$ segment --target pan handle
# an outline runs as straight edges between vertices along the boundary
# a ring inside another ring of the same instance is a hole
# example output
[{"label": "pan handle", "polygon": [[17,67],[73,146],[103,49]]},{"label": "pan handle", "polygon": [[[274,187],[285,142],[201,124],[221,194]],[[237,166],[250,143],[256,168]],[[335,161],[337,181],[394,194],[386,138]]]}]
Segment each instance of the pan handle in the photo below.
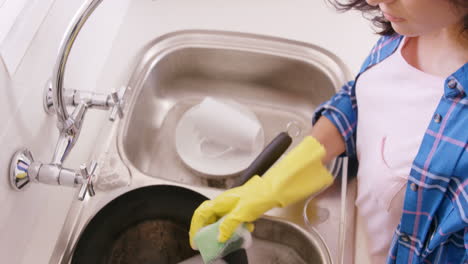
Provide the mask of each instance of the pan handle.
[{"label": "pan handle", "polygon": [[[251,164],[242,174],[238,180],[234,185],[234,187],[240,186],[246,182],[252,177],[256,175],[262,176],[281,156],[288,148],[292,142],[292,138],[286,132],[282,132],[277,136],[276,136]],[[226,263],[231,264],[248,264],[248,260],[247,255],[245,249],[240,249],[225,256],[223,259]]]},{"label": "pan handle", "polygon": [[235,183],[233,187],[236,187],[241,185],[248,181],[253,176],[257,175],[261,176],[281,157],[288,148],[292,142],[292,138],[286,132],[282,132],[277,136],[276,136],[242,174],[239,178]]}]

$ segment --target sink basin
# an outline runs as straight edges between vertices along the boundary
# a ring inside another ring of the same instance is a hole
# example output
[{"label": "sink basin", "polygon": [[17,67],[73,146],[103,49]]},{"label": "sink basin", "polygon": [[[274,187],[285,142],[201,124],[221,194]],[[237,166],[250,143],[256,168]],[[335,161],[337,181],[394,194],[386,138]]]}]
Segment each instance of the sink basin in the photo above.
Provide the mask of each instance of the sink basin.
[{"label": "sink basin", "polygon": [[329,251],[321,238],[317,232],[308,233],[296,225],[289,222],[268,218],[261,218],[255,222],[255,229],[253,233],[253,241],[252,245],[247,251],[250,263],[261,263],[280,264],[284,263],[295,264],[307,264],[312,263],[316,264],[325,263],[332,263],[331,257]]},{"label": "sink basin", "polygon": [[156,41],[146,53],[132,80],[133,93],[123,134],[122,154],[131,166],[147,175],[172,181],[193,185],[225,188],[229,180],[214,181],[192,170],[182,162],[175,149],[175,141],[174,136],[177,123],[185,112],[208,96],[235,101],[249,108],[257,116],[263,127],[265,135],[265,142],[269,142],[279,133],[286,130],[293,124],[296,135],[292,147],[309,132],[312,114],[317,106],[331,97],[339,86],[345,79],[344,69],[337,59],[325,50],[310,45],[272,38],[243,34],[212,32],[193,32],[188,34],[167,36]]},{"label": "sink basin", "polygon": [[[272,37],[230,32],[193,30],[176,32],[162,36],[144,47],[127,86],[125,116],[121,121],[107,124],[97,142],[105,142],[94,149],[101,168],[96,185],[98,190],[96,196],[81,203],[73,203],[49,263],[69,263],[81,234],[96,215],[115,199],[145,186],[174,186],[213,199],[234,182],[236,174],[219,181],[210,179],[186,166],[176,153],[174,138],[177,122],[185,112],[208,96],[234,101],[254,112],[263,128],[265,142],[270,142],[279,132],[288,131],[295,135],[290,149],[298,144],[307,134],[311,126],[311,119],[314,109],[322,102],[330,98],[343,83],[350,78],[347,70],[337,57],[324,49],[313,45]],[[303,219],[304,200],[283,209],[274,209],[268,212],[266,217],[259,220],[254,236],[256,242],[248,252],[249,258],[265,260],[253,263],[284,263],[284,255],[297,259],[296,263],[330,263],[349,264],[354,262],[354,217],[355,181],[348,179],[346,161],[338,158],[329,168],[337,177],[333,185],[313,199],[307,210],[311,217],[309,226]],[[112,183],[114,179],[122,180],[124,186]],[[286,254],[274,255],[279,252],[287,252]]]},{"label": "sink basin", "polygon": [[[197,206],[207,198],[189,189],[167,185],[151,185],[129,191],[117,197],[103,207],[87,224],[79,238],[72,257],[72,264],[100,263],[107,264],[138,264],[143,263],[176,264],[197,254],[189,245],[188,233],[191,217]],[[252,246],[247,249],[248,262],[254,264],[261,263],[280,264],[284,263],[295,264],[332,264],[331,259],[327,249],[321,237],[316,232],[310,233],[306,232],[296,225],[282,220],[269,217],[264,217],[254,222],[256,226],[253,236]]]}]

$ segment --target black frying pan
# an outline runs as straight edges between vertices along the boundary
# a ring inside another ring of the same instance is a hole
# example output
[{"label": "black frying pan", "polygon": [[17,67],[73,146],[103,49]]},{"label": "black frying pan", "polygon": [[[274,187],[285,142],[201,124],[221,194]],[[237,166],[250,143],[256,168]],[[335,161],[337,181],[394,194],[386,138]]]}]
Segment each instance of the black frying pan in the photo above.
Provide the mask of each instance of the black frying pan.
[{"label": "black frying pan", "polygon": [[[195,210],[207,197],[193,191],[181,187],[168,185],[155,185],[136,189],[119,196],[108,204],[96,214],[86,226],[78,241],[72,257],[71,264],[175,264],[193,256],[198,253],[190,248],[188,233],[192,216]],[[254,175],[263,175],[268,169],[286,150],[293,141],[287,133],[283,132],[274,139],[244,172],[237,182],[238,185],[242,184]],[[225,257],[225,261],[230,264],[244,264],[248,262],[245,250],[238,250]]]}]

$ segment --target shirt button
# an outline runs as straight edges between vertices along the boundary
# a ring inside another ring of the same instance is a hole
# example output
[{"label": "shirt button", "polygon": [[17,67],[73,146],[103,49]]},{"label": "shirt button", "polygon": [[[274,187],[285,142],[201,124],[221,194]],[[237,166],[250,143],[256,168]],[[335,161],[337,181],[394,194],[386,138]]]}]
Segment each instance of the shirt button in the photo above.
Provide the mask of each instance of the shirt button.
[{"label": "shirt button", "polygon": [[436,123],[440,123],[442,120],[442,116],[439,114],[435,114],[434,116],[434,120]]},{"label": "shirt button", "polygon": [[407,242],[409,242],[410,241],[409,236],[405,234],[401,234],[401,236],[400,236],[402,241]]},{"label": "shirt button", "polygon": [[456,80],[452,79],[448,82],[448,87],[451,89],[453,89],[457,87],[457,83]]},{"label": "shirt button", "polygon": [[414,183],[413,182],[410,186],[411,190],[416,191],[418,190],[418,185]]}]

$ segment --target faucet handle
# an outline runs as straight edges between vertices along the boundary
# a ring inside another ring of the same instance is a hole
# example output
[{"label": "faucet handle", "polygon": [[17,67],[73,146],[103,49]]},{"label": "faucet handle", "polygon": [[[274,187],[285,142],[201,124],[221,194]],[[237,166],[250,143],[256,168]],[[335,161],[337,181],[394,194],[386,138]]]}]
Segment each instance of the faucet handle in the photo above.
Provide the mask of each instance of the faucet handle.
[{"label": "faucet handle", "polygon": [[81,187],[78,196],[79,201],[83,201],[86,196],[87,192],[90,196],[95,196],[95,193],[93,185],[93,180],[95,176],[95,172],[97,167],[97,162],[95,161],[91,161],[88,167],[86,164],[81,165],[80,168],[80,173],[82,177],[83,181],[83,183]]},{"label": "faucet handle", "polygon": [[123,116],[123,102],[124,102],[123,98],[126,88],[127,87],[123,87],[116,91],[112,92],[110,95],[113,105],[109,119],[111,121],[115,121],[117,114],[121,119]]}]

